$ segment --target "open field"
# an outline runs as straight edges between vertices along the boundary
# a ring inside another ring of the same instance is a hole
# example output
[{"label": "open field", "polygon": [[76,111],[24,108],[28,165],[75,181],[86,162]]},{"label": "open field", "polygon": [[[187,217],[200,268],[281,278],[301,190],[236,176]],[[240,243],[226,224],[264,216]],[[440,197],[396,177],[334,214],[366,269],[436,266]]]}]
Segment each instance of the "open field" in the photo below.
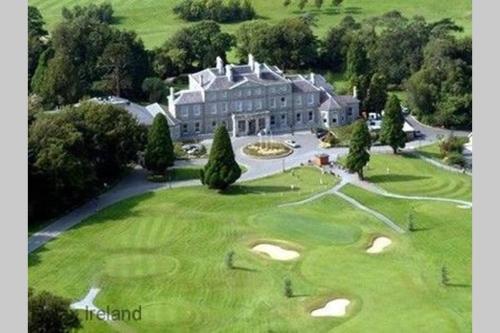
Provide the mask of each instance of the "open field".
[{"label": "open field", "polygon": [[[382,14],[392,10],[398,10],[407,16],[421,15],[430,21],[438,20],[448,16],[464,27],[464,34],[471,35],[471,26],[472,6],[470,0],[445,0],[441,1],[429,0],[415,0],[411,1],[393,0],[376,1],[372,0],[345,0],[340,11],[330,8],[329,1],[325,1],[324,9],[318,10],[313,4],[312,0],[302,13],[298,8],[295,0],[287,9],[282,5],[283,1],[253,0],[254,6],[261,19],[270,22],[275,22],[283,18],[296,16],[308,12],[318,15],[317,25],[314,29],[319,36],[323,36],[329,28],[337,23],[347,14],[359,19]],[[136,31],[149,49],[160,45],[175,31],[188,23],[178,18],[173,14],[172,9],[178,1],[174,0],[133,0],[127,1],[111,0],[118,21],[116,26]],[[77,4],[82,5],[90,3],[98,3],[103,1],[79,0],[29,0],[29,4],[37,6],[40,10],[50,30],[60,19],[61,7],[71,7]],[[234,32],[239,24],[226,24],[222,26],[225,31]]]},{"label": "open field", "polygon": [[[395,234],[372,216],[354,208],[338,197],[330,195],[304,205],[277,207],[282,203],[298,201],[332,187],[338,180],[328,177],[320,184],[318,170],[311,168],[304,168],[235,186],[226,194],[218,194],[201,187],[181,188],[146,194],[112,205],[29,256],[29,285],[38,290],[48,290],[76,301],[84,297],[91,286],[103,289],[94,302],[100,308],[134,309],[142,305],[142,320],[125,324],[142,331],[154,332],[175,331],[260,332],[266,331],[283,332],[366,332],[469,332],[471,328],[471,212],[447,203],[419,202],[383,198],[351,186],[342,190],[368,206],[385,214],[402,226],[406,226],[406,212],[413,207],[418,232]],[[445,170],[429,170],[416,159],[382,155],[372,157],[371,178],[385,172],[385,163],[391,161],[392,172],[404,176],[407,180],[380,177],[377,184],[399,193],[421,194],[425,179],[408,178],[418,171],[435,182],[444,178],[442,185],[457,182],[466,188],[457,190],[463,198],[470,198],[470,183],[451,177]],[[260,242],[274,244],[299,252],[300,258],[290,261],[277,261],[249,250]],[[312,318],[309,312],[323,306],[333,298],[346,298],[351,301],[345,318]],[[382,235],[392,239],[392,244],[380,254],[367,254],[366,250],[374,238]],[[111,329],[106,323],[84,321],[84,332],[106,332]],[[440,284],[440,267],[444,264],[448,265],[452,285],[445,287]],[[291,279],[295,297],[287,298],[283,295],[283,280],[286,276]],[[235,251],[235,269],[231,270],[224,266],[224,256],[231,250]],[[444,196],[450,193],[437,190],[431,193]]]}]

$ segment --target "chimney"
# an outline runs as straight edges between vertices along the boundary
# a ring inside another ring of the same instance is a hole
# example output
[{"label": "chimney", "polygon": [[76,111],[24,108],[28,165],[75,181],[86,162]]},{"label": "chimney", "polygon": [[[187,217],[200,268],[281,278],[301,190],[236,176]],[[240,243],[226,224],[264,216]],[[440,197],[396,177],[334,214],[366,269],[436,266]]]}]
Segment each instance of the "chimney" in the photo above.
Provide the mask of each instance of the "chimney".
[{"label": "chimney", "polygon": [[357,96],[357,89],[355,85],[353,88],[353,97],[356,98],[357,98],[358,94]]},{"label": "chimney", "polygon": [[248,64],[253,72],[255,65],[255,63],[254,58],[252,54],[250,52],[248,55]]},{"label": "chimney", "polygon": [[315,73],[312,73],[311,71],[310,76],[310,81],[314,86],[315,84]]},{"label": "chimney", "polygon": [[216,59],[216,68],[218,72],[220,75],[224,74],[224,63],[221,57],[217,56]]},{"label": "chimney", "polygon": [[204,77],[202,73],[200,76],[200,84],[203,88],[204,81]]},{"label": "chimney", "polygon": [[233,81],[233,74],[232,70],[231,65],[226,65],[225,67],[226,75],[229,81]]},{"label": "chimney", "polygon": [[261,76],[261,64],[257,62],[254,62],[254,67],[255,67],[254,71],[256,75],[260,78]]},{"label": "chimney", "polygon": [[170,87],[170,98],[173,103],[174,97],[174,88],[172,87]]}]

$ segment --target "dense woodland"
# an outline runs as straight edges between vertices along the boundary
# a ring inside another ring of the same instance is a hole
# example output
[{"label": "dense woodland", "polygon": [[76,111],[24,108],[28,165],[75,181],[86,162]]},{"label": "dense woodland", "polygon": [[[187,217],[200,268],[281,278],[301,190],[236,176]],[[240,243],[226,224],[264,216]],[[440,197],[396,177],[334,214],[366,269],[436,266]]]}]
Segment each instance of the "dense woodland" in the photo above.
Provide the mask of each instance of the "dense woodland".
[{"label": "dense woodland", "polygon": [[[356,86],[363,110],[379,112],[386,102],[388,90],[405,90],[411,113],[428,124],[453,128],[472,128],[472,43],[469,37],[456,37],[461,28],[448,19],[430,23],[421,17],[408,18],[395,11],[359,22],[347,15],[338,25],[332,26],[324,38],[317,38],[311,29],[315,22],[314,16],[304,15],[272,24],[259,19],[242,23],[234,35],[222,31],[214,14],[204,14],[191,20],[201,20],[183,28],[167,38],[161,47],[148,51],[134,32],[116,29],[112,24],[116,19],[109,3],[62,9],[62,22],[49,32],[45,29],[43,17],[35,7],[29,7],[28,35],[28,80],[30,96],[29,117],[30,219],[37,220],[53,216],[93,195],[116,178],[145,146],[145,132],[127,113],[111,107],[83,104],[78,107],[67,107],[90,96],[115,95],[138,100],[162,101],[166,91],[164,79],[215,65],[213,60],[220,55],[225,61],[227,53],[233,49],[242,62],[250,52],[260,61],[276,65],[285,70],[309,70],[345,73],[351,87]],[[52,113],[43,112],[57,108],[62,110]],[[242,9],[247,1],[237,1]],[[221,2],[225,6],[235,2]]]}]

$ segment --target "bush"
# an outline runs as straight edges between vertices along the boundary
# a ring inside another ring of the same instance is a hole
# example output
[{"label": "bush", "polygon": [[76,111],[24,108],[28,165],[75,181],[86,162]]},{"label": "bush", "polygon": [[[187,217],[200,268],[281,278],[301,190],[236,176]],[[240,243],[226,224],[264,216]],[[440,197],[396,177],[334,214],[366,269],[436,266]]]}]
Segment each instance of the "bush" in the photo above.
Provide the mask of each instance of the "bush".
[{"label": "bush", "polygon": [[30,288],[28,291],[28,331],[36,333],[48,332],[52,332],[56,333],[61,332],[69,332],[75,329],[81,328],[81,323],[77,313],[75,310],[70,309],[70,300],[57,296],[45,291],[35,294]]},{"label": "bush", "polygon": [[216,22],[223,23],[236,22],[241,21],[250,20],[256,17],[256,13],[250,1],[248,0],[230,0],[226,2],[222,0],[184,0],[173,8],[174,13],[183,19],[189,21],[212,20]]},{"label": "bush", "polygon": [[225,264],[227,268],[232,269],[234,268],[234,260],[235,252],[232,250],[228,252],[225,257]]},{"label": "bush", "polygon": [[289,298],[291,298],[293,296],[293,292],[291,280],[289,278],[285,278],[284,281],[284,295]]},{"label": "bush", "polygon": [[323,144],[328,147],[333,147],[339,143],[340,143],[340,141],[333,132],[329,131],[322,139]]},{"label": "bush", "polygon": [[454,165],[463,167],[465,164],[465,160],[464,156],[460,153],[456,152],[450,152],[443,160],[444,162],[449,165]]},{"label": "bush", "polygon": [[440,141],[439,146],[441,154],[443,158],[447,156],[450,153],[454,152],[462,154],[463,150],[463,146],[467,141],[467,139],[463,138],[456,137],[452,135],[445,139]]}]

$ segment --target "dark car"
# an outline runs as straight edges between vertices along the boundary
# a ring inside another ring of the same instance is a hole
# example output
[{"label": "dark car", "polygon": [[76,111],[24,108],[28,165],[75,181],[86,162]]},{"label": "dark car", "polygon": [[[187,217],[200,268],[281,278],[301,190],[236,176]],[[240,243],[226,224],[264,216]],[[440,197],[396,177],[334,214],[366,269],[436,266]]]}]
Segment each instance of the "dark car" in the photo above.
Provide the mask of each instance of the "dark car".
[{"label": "dark car", "polygon": [[325,136],[328,132],[329,131],[323,128],[314,128],[313,130],[312,128],[312,133],[314,133],[318,139],[319,139]]}]

